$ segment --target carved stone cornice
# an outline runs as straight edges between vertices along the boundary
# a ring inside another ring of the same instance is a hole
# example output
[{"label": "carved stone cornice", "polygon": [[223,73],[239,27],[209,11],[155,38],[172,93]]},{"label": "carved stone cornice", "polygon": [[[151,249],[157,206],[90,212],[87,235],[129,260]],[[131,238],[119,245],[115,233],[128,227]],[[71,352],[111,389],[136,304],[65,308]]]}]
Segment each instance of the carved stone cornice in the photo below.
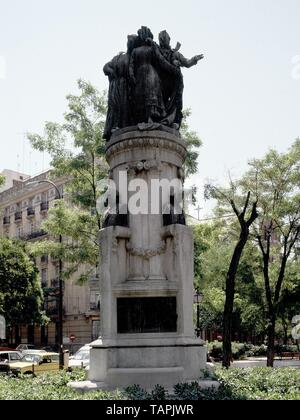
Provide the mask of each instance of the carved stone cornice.
[{"label": "carved stone cornice", "polygon": [[115,154],[124,151],[136,148],[159,148],[172,151],[177,153],[181,156],[183,160],[186,158],[187,150],[186,146],[186,142],[179,137],[167,132],[161,131],[147,131],[143,132],[139,131],[133,131],[118,136],[114,136],[111,140],[107,145],[106,150],[106,155],[108,160]]}]

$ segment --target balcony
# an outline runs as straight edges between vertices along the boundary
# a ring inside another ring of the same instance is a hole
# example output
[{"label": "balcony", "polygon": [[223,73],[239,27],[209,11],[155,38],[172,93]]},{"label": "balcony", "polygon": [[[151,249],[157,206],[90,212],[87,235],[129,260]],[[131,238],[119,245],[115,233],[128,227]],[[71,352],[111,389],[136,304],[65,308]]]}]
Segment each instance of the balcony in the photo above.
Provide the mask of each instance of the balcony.
[{"label": "balcony", "polygon": [[48,201],[46,202],[42,202],[40,205],[40,211],[43,212],[47,212],[49,209],[49,203]]},{"label": "balcony", "polygon": [[24,239],[26,240],[30,240],[39,238],[47,235],[47,232],[43,230],[38,230],[40,231],[35,231],[28,234],[26,236]]},{"label": "balcony", "polygon": [[27,217],[34,217],[35,215],[35,209],[32,207],[28,207],[27,210]]},{"label": "balcony", "polygon": [[10,216],[7,216],[3,217],[3,225],[6,226],[10,225]]},{"label": "balcony", "polygon": [[22,211],[17,211],[15,214],[15,221],[17,222],[22,221]]}]

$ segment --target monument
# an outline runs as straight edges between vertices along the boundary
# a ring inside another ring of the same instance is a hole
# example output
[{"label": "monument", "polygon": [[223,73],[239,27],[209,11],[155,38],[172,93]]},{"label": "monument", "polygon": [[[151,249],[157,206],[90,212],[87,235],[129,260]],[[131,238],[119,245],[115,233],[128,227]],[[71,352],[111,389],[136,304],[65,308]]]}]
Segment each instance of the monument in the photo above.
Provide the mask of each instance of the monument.
[{"label": "monument", "polygon": [[[100,238],[101,252],[100,275],[101,303],[101,337],[92,343],[89,380],[101,388],[115,388],[138,384],[148,389],[158,384],[169,388],[178,383],[199,379],[206,364],[206,350],[203,342],[195,337],[193,323],[193,238],[191,229],[186,226],[184,213],[178,199],[182,193],[179,186],[183,184],[184,172],[183,168],[187,152],[185,140],[181,138],[183,79],[181,68],[196,65],[203,55],[187,59],[179,52],[180,43],[172,50],[168,33],[163,30],[159,35],[159,45],[155,42],[149,28],[143,26],[136,35],[128,36],[127,52],[119,54],[103,67],[109,79],[108,110],[104,136],[107,141],[106,155],[110,170],[110,178],[116,187],[115,204],[108,206]],[[144,208],[132,210],[131,202]],[[140,186],[139,194],[133,189]],[[168,190],[162,185],[172,185]]]}]

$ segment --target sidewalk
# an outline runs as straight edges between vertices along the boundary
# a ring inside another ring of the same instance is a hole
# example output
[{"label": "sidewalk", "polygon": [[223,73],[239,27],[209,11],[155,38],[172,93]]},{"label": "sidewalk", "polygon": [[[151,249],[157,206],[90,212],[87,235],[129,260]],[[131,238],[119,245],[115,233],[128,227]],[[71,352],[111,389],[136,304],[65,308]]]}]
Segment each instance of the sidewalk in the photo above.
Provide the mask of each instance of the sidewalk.
[{"label": "sidewalk", "polygon": [[[254,359],[250,359],[239,361],[235,361],[233,362],[231,367],[234,368],[239,368],[260,367],[266,367],[267,363],[267,359],[265,358],[252,358]],[[293,367],[300,368],[300,360],[290,360],[287,359],[283,360],[275,360],[274,365],[274,367],[280,368],[289,367]]]}]

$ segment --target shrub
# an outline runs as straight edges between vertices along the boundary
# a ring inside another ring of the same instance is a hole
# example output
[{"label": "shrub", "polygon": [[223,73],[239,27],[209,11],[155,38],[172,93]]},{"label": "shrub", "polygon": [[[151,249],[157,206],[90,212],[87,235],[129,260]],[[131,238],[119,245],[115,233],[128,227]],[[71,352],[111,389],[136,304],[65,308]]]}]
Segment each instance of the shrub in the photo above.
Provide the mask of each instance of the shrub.
[{"label": "shrub", "polygon": [[0,400],[94,400],[105,400],[124,399],[120,392],[115,392],[111,393],[103,391],[98,391],[90,393],[81,394],[66,386],[69,381],[80,381],[85,379],[85,372],[81,370],[75,370],[71,373],[64,371],[56,373],[50,373],[35,377],[22,376],[19,378],[13,378],[6,376],[0,376]]},{"label": "shrub", "polygon": [[133,385],[126,388],[125,387],[124,393],[125,397],[126,397],[130,400],[147,400],[151,399],[151,397],[149,393],[138,385]]},{"label": "shrub", "polygon": [[221,388],[220,391],[227,395],[232,394],[236,399],[259,400],[300,400],[300,370],[293,368],[283,368],[279,369],[265,368],[250,368],[246,369],[217,369],[217,375],[221,384]]},{"label": "shrub", "polygon": [[0,400],[119,400],[123,399],[140,400],[163,400],[167,399],[188,400],[300,400],[300,370],[293,368],[283,368],[279,369],[265,368],[233,369],[228,370],[219,368],[215,372],[220,384],[220,389],[202,389],[198,382],[178,384],[174,387],[174,395],[168,395],[163,386],[157,385],[150,394],[137,385],[126,388],[123,392],[113,392],[97,391],[81,394],[66,386],[69,381],[85,379],[83,371],[75,371],[71,373],[61,372],[54,374],[48,374],[33,378],[26,377],[16,378],[11,378],[7,376],[0,377]]},{"label": "shrub", "polygon": [[[247,357],[261,357],[267,355],[267,346],[265,345],[256,346],[252,344],[246,343],[242,343],[232,342],[232,355],[234,360],[238,360]],[[216,360],[222,360],[223,351],[222,350],[222,342],[215,341],[208,344],[208,350],[210,355]],[[287,346],[277,346],[277,353],[279,348],[287,348]],[[296,346],[289,346],[290,349],[294,349],[295,352],[297,348]],[[288,350],[281,350],[284,351],[290,351]]]},{"label": "shrub", "polygon": [[154,400],[167,400],[169,396],[167,390],[166,392],[165,388],[157,384],[151,393],[151,399]]}]

